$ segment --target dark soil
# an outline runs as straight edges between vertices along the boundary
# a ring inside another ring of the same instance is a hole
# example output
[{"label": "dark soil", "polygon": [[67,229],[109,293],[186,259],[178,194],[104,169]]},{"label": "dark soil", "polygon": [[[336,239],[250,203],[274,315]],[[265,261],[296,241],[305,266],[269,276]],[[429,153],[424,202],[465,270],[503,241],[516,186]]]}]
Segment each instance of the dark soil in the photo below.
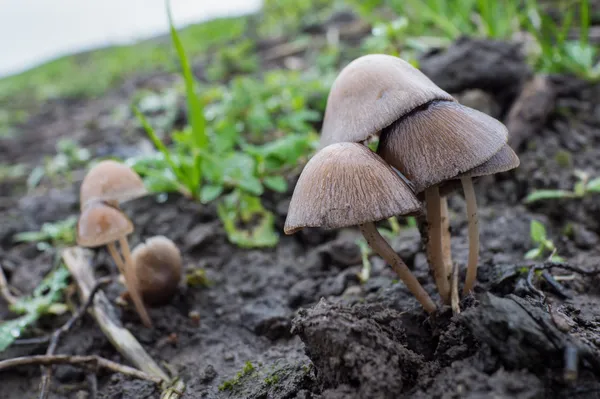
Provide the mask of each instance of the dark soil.
[{"label": "dark soil", "polygon": [[[187,269],[205,268],[210,286],[184,287],[169,305],[149,310],[156,327],[146,330],[130,307],[121,309],[123,322],[156,360],[168,363],[187,383],[185,398],[546,398],[600,398],[600,290],[599,279],[555,268],[551,273],[568,276],[560,282],[569,298],[554,294],[546,282],[534,276],[533,285],[545,292],[546,303],[526,283],[528,264],[522,257],[529,248],[529,223],[534,218],[546,224],[548,233],[570,265],[589,270],[599,270],[600,199],[595,195],[580,200],[548,201],[526,208],[521,200],[535,188],[573,188],[573,169],[583,169],[595,177],[600,175],[600,88],[569,77],[547,77],[549,110],[535,115],[510,110],[532,74],[516,46],[463,39],[446,51],[426,56],[421,69],[458,98],[520,128],[520,167],[515,171],[477,182],[482,249],[476,294],[462,300],[463,312],[454,318],[447,309],[429,319],[386,264],[374,256],[372,278],[361,286],[357,276],[362,261],[355,240],[359,233],[352,229],[334,232],[311,231],[284,238],[273,250],[242,250],[228,243],[212,206],[202,206],[173,195],[163,203],[154,198],[139,199],[123,206],[137,227],[130,244],[155,234],[166,234],[182,247]],[[0,142],[0,157],[9,162],[37,163],[43,154],[52,154],[57,137],[73,137],[96,154],[130,154],[143,137],[129,122],[117,124],[107,115],[126,102],[137,88],[170,83],[167,75],[149,79],[137,78],[100,99],[52,102],[22,127],[20,137]],[[15,182],[2,186],[0,222],[0,260],[12,286],[28,293],[52,267],[52,256],[37,251],[34,244],[14,245],[11,237],[17,232],[37,229],[45,222],[58,220],[78,213],[77,184],[24,196]],[[98,354],[119,362],[124,362],[88,316],[63,340],[56,352],[68,354]],[[435,291],[417,229],[404,229],[392,244],[432,296]],[[159,398],[159,392],[149,383],[100,372],[98,398]],[[1,373],[0,398],[12,399],[37,396],[40,368],[30,367]],[[463,195],[459,192],[449,196],[454,260],[463,267],[467,257],[467,230]],[[65,366],[56,368],[51,398],[84,398],[88,389],[85,372]],[[580,360],[577,381],[563,381],[565,348],[577,348]],[[45,346],[12,346],[0,358],[45,353]],[[267,199],[266,204],[277,213],[282,228],[289,195]],[[98,251],[94,262],[98,275],[116,272],[105,251]],[[63,320],[44,319],[36,333],[50,332]],[[114,300],[123,289],[115,283],[106,292]],[[234,377],[250,361],[254,370],[238,378]],[[188,316],[191,310],[200,313],[199,325]],[[8,314],[5,304],[0,304],[0,317]],[[528,121],[508,120],[529,115]]]}]

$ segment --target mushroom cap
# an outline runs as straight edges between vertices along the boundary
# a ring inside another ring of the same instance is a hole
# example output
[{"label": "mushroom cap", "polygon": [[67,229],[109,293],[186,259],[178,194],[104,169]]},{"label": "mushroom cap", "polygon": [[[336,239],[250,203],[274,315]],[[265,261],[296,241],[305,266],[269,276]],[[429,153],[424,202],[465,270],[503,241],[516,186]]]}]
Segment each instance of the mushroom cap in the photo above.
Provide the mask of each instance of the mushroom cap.
[{"label": "mushroom cap", "polygon": [[82,247],[99,247],[117,241],[122,237],[131,234],[134,230],[134,226],[124,213],[102,202],[89,203],[81,214],[78,220],[76,233],[77,244]]},{"label": "mushroom cap", "polygon": [[397,215],[417,213],[421,208],[420,203],[408,186],[389,165],[367,147],[357,143],[336,143],[323,148],[310,159],[301,174],[294,190],[284,228],[285,234],[291,234],[305,227],[319,227],[330,229],[352,226],[381,220]]},{"label": "mushroom cap", "polygon": [[147,194],[147,190],[140,176],[130,167],[122,163],[112,160],[103,160],[90,169],[84,178],[80,188],[80,197],[81,209],[85,208],[86,205],[92,201],[104,201],[118,204],[124,202],[143,196]]},{"label": "mushroom cap", "polygon": [[138,290],[144,302],[151,306],[157,306],[162,305],[170,301],[177,291],[182,272],[182,259],[180,251],[176,245],[169,238],[162,236],[154,236],[139,244],[132,250],[132,257],[134,262],[138,285]]},{"label": "mushroom cap", "polygon": [[433,83],[425,74],[399,57],[381,54],[371,54],[357,58],[346,66],[337,77],[333,84],[328,97],[321,136],[321,148],[336,142],[363,142],[414,109],[435,100],[454,101],[453,97]]},{"label": "mushroom cap", "polygon": [[[520,162],[519,158],[509,145],[505,144],[494,156],[487,161],[464,173],[463,173],[456,178],[442,183],[440,187],[440,195],[448,195],[457,189],[462,186],[460,179],[461,177],[468,176],[474,179],[483,176],[504,172],[515,168],[519,166]],[[419,195],[418,198],[422,198]]]},{"label": "mushroom cap", "polygon": [[476,177],[494,174],[504,172],[516,168],[520,165],[520,161],[517,155],[509,145],[505,144],[502,148],[487,161],[460,175],[459,177],[467,176]]},{"label": "mushroom cap", "polygon": [[382,132],[377,152],[384,160],[404,174],[411,182],[415,192],[419,193],[429,187],[454,178],[486,162],[506,144],[508,131],[502,123],[486,114],[455,102],[437,101],[428,104],[403,117]]}]

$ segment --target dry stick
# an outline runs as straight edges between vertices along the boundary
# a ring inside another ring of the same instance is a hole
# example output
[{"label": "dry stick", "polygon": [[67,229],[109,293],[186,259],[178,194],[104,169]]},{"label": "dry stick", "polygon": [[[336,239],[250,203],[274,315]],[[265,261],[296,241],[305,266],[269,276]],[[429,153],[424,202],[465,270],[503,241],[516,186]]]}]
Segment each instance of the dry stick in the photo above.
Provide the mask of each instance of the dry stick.
[{"label": "dry stick", "polygon": [[463,291],[463,295],[468,294],[472,289],[476,280],[478,264],[479,250],[479,239],[478,220],[476,198],[474,189],[471,177],[462,177],[461,179],[466,201],[466,207],[468,222],[469,252],[467,270]]},{"label": "dry stick", "polygon": [[37,355],[31,356],[19,357],[0,361],[0,371],[20,366],[31,365],[47,365],[68,364],[73,366],[94,368],[99,367],[133,377],[149,381],[160,385],[163,381],[160,377],[154,376],[131,367],[117,363],[112,361],[95,355],[85,356],[55,355]]},{"label": "dry stick", "polygon": [[436,310],[436,306],[428,294],[421,285],[395,251],[390,246],[380,234],[374,223],[370,222],[359,226],[362,233],[370,247],[386,261],[393,269],[411,292],[421,304],[428,313],[432,313]]},{"label": "dry stick", "polygon": [[436,185],[425,189],[425,195],[427,214],[427,221],[429,233],[429,238],[428,242],[430,257],[430,261],[438,291],[442,299],[443,303],[447,304],[449,300],[450,289],[449,284],[448,277],[445,272],[445,266],[443,262],[442,245],[441,212],[440,198],[439,191],[439,187]]},{"label": "dry stick", "polygon": [[12,305],[16,303],[18,299],[10,292],[10,289],[7,280],[5,276],[1,264],[0,266],[0,293],[5,300],[9,305]]},{"label": "dry stick", "polygon": [[[55,352],[62,334],[67,333],[79,319],[80,320],[87,311],[91,304],[96,294],[101,288],[112,280],[111,278],[104,278],[98,280],[90,293],[89,297],[81,307],[73,314],[71,318],[51,335],[50,342],[46,352],[46,356],[52,356]],[[52,374],[52,366],[46,366],[41,381],[41,390],[39,398],[44,399],[48,397],[50,385],[50,381]]]},{"label": "dry stick", "polygon": [[129,295],[132,300],[137,311],[144,325],[149,328],[152,327],[152,323],[146,309],[138,289],[137,277],[135,273],[135,267],[127,240],[124,236],[119,239],[119,241],[125,262],[125,271],[124,275]]},{"label": "dry stick", "polygon": [[[116,309],[112,306],[106,297],[103,292],[98,292],[93,301],[93,305],[90,311],[103,332],[116,349],[120,353],[133,364],[140,369],[149,374],[154,375],[166,381],[170,378],[148,354],[131,333],[125,328],[122,325],[118,318]],[[62,256],[65,264],[71,273],[78,286],[82,301],[87,300],[94,285],[94,280],[93,272],[87,257],[82,249],[78,247],[63,249]]]}]

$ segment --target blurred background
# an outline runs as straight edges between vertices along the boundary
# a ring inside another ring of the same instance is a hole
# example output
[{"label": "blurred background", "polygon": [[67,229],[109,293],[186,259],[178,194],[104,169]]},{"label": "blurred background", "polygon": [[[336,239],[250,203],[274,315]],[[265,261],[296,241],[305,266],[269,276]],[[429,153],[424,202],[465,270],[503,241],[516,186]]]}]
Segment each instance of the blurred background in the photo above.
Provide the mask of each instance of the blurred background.
[{"label": "blurred background", "polygon": [[[134,41],[169,32],[165,15],[165,2],[161,0],[117,0],[95,1],[61,0],[56,1],[36,0],[23,1],[15,0],[1,0],[0,5],[0,47],[3,55],[0,59],[0,77],[19,72],[53,58],[60,56],[106,46],[120,44],[129,44]],[[178,26],[196,23],[216,17],[233,16],[256,11],[260,6],[260,0],[199,1],[191,0],[175,0],[172,9],[174,21]]]}]

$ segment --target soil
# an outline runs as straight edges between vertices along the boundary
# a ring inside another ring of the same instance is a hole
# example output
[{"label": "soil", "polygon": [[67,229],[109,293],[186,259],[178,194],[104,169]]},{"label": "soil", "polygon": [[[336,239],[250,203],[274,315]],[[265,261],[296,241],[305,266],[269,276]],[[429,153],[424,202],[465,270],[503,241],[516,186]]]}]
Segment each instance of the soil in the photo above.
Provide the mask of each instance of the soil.
[{"label": "soil", "polygon": [[[480,180],[476,185],[481,235],[481,260],[475,293],[463,299],[461,315],[453,316],[448,308],[429,318],[387,265],[374,256],[372,277],[362,285],[357,276],[362,264],[354,229],[326,232],[316,229],[281,238],[277,248],[266,250],[242,250],[227,242],[213,206],[203,206],[174,195],[167,198],[143,198],[123,205],[136,227],[131,246],[152,235],[164,234],[181,246],[187,269],[204,268],[209,286],[183,287],[169,305],[149,310],[155,327],[144,329],[131,307],[119,307],[123,322],[156,360],[168,363],[186,382],[185,398],[276,398],[280,399],[355,398],[600,398],[600,279],[557,268],[550,271],[562,277],[563,295],[554,292],[546,281],[534,275],[532,283],[545,294],[545,301],[526,283],[530,265],[522,256],[530,248],[529,225],[532,218],[543,222],[567,264],[588,270],[597,270],[600,259],[600,201],[597,195],[525,206],[521,200],[534,189],[551,188],[573,189],[575,168],[584,170],[594,177],[600,176],[600,87],[565,76],[547,76],[549,111],[533,115],[510,111],[532,74],[517,48],[500,42],[462,39],[449,49],[425,56],[420,66],[433,80],[462,100],[520,128],[520,167],[515,171]],[[49,103],[20,128],[20,136],[0,141],[0,156],[3,161],[36,165],[43,155],[52,155],[57,138],[70,136],[97,155],[136,153],[143,135],[130,120],[115,122],[110,113],[124,105],[138,88],[170,85],[173,76],[137,76],[101,98],[86,100],[57,100]],[[0,259],[12,287],[28,293],[52,267],[52,254],[39,252],[33,244],[14,245],[12,237],[16,232],[40,229],[41,224],[78,214],[78,183],[39,190],[34,194],[23,194],[22,182],[16,181],[0,185]],[[97,354],[119,362],[125,362],[88,316],[58,346],[57,354]],[[431,295],[436,295],[417,228],[405,229],[391,243]],[[98,372],[98,398],[158,398],[160,394],[151,383]],[[0,397],[10,399],[37,397],[40,368],[28,367],[1,373]],[[453,258],[464,269],[468,249],[464,199],[458,191],[449,196]],[[85,398],[88,390],[87,373],[67,366],[56,367],[51,398]],[[577,381],[564,381],[566,348],[577,348],[580,361]],[[267,197],[265,204],[278,215],[278,227],[282,230],[290,194]],[[46,345],[16,346],[0,354],[0,359],[44,353]],[[95,259],[97,275],[117,272],[105,252],[98,250]],[[44,318],[34,333],[50,332],[65,319]],[[105,292],[113,300],[123,288],[114,282]],[[236,379],[249,361],[254,369]],[[200,313],[199,324],[189,317],[191,310]],[[0,318],[10,314],[2,302]],[[527,121],[513,120],[528,115]]]}]

